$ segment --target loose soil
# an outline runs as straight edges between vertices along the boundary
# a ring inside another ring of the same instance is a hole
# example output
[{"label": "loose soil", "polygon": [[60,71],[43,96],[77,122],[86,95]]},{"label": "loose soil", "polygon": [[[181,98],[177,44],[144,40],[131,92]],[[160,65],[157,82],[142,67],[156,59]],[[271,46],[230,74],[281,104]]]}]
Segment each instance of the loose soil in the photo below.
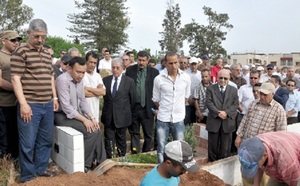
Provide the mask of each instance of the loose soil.
[{"label": "loose soil", "polygon": [[[102,175],[97,177],[94,173],[82,173],[78,172],[70,175],[66,174],[61,174],[57,176],[49,178],[43,177],[39,177],[35,179],[25,183],[21,184],[15,184],[13,185],[26,186],[94,186],[98,185],[119,186],[138,186],[143,177],[153,168],[140,168],[118,167],[113,167]],[[190,174],[192,173],[185,174],[181,176],[181,182],[180,186],[225,186],[226,184],[221,180],[217,177],[204,170],[200,170],[196,173]]]}]

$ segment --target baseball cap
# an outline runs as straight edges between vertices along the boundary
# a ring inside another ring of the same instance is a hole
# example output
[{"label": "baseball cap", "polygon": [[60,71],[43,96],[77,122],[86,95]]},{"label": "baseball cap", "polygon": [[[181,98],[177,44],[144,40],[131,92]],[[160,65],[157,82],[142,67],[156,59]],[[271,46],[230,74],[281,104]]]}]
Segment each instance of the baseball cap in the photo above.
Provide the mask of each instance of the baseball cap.
[{"label": "baseball cap", "polygon": [[192,63],[199,63],[199,60],[195,57],[191,57],[189,60],[190,65]]},{"label": "baseball cap", "polygon": [[209,57],[206,55],[204,55],[200,58],[203,60],[209,60]]},{"label": "baseball cap", "polygon": [[238,150],[239,161],[240,161],[242,172],[243,177],[250,179],[254,177],[256,174],[259,167],[259,165],[258,164],[261,159],[262,158],[265,151],[265,148],[262,142],[259,138],[255,137],[254,137],[243,140]]},{"label": "baseball cap", "polygon": [[193,152],[192,149],[188,143],[184,141],[178,140],[174,140],[176,141],[169,142],[165,147],[165,154],[170,158],[180,163],[184,168],[187,172],[189,172],[193,173],[198,171],[200,167],[199,167],[198,163],[194,160],[193,156]]},{"label": "baseball cap", "polygon": [[22,40],[22,37],[20,36],[19,35],[16,31],[11,30],[7,30],[0,33],[0,38],[2,39],[6,39],[10,40],[13,39],[17,39]]},{"label": "baseball cap", "polygon": [[274,65],[273,64],[269,64],[268,63],[267,68],[271,68],[274,69]]},{"label": "baseball cap", "polygon": [[245,65],[241,68],[244,70],[249,70],[251,68],[247,65]]},{"label": "baseball cap", "polygon": [[264,67],[260,66],[258,66],[257,69],[259,71],[264,71]]},{"label": "baseball cap", "polygon": [[72,55],[66,54],[62,56],[61,59],[62,63],[66,64],[70,63],[68,62],[74,57],[70,56]]},{"label": "baseball cap", "polygon": [[261,92],[265,94],[268,94],[276,92],[275,91],[275,87],[272,83],[266,82],[267,83],[263,83],[259,89],[259,92]]}]

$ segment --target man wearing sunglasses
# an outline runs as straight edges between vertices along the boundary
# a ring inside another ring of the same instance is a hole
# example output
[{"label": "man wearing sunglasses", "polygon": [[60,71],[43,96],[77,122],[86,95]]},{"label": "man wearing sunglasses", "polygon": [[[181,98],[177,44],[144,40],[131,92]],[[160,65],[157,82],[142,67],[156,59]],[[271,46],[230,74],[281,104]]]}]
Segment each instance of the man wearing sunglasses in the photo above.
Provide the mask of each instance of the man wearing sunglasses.
[{"label": "man wearing sunglasses", "polygon": [[271,78],[271,77],[273,74],[276,75],[275,70],[275,68],[273,64],[268,64],[267,67],[267,73],[262,74],[260,78],[260,82],[262,83],[269,82]]},{"label": "man wearing sunglasses", "polygon": [[11,81],[10,60],[12,52],[14,52],[19,45],[21,38],[16,31],[7,30],[0,33],[1,42],[2,46],[0,53],[0,103],[0,158],[7,153],[11,154],[13,158],[18,158],[18,133],[16,116],[17,114],[16,98],[13,89]]},{"label": "man wearing sunglasses", "polygon": [[[249,179],[254,179],[254,185],[281,186],[289,185],[290,186],[300,186],[300,145],[299,147],[300,139],[300,134],[298,133],[283,131],[279,132],[271,132],[263,134],[258,135],[255,137],[249,138],[243,141],[240,146],[238,150],[238,154],[241,165],[241,169],[243,177]],[[270,177],[262,177],[263,173],[267,174]]]},{"label": "man wearing sunglasses", "polygon": [[237,113],[238,105],[238,97],[236,88],[228,84],[230,77],[230,72],[226,69],[221,69],[218,74],[218,83],[212,85],[207,87],[206,96],[206,105],[209,111],[207,119],[206,129],[208,132],[208,161],[211,162],[230,156],[230,151],[232,138],[232,134],[235,130],[235,121]]},{"label": "man wearing sunglasses", "polygon": [[300,95],[298,91],[296,90],[295,89],[296,83],[294,80],[290,79],[289,81],[288,79],[286,86],[287,84],[287,89],[289,92],[289,97],[286,103],[285,107],[287,118],[287,124],[291,124],[299,122],[297,117],[300,105],[300,98],[299,100]]}]

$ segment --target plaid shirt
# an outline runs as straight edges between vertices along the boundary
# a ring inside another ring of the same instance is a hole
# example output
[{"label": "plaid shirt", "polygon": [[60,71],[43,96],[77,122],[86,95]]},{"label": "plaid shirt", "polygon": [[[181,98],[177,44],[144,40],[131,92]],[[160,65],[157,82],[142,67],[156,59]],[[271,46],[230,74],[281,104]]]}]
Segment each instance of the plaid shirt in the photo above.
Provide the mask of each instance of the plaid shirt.
[{"label": "plaid shirt", "polygon": [[258,98],[256,101],[255,99],[251,105],[250,105],[248,110],[244,116],[241,122],[236,134],[242,138],[243,139],[249,138],[263,133],[275,131],[279,131],[286,130],[287,128],[287,122],[286,113],[282,106],[277,102],[273,99],[270,104],[266,105],[260,103]]},{"label": "plaid shirt", "polygon": [[[209,115],[208,114],[208,110],[206,106],[206,92],[207,86],[204,86],[202,82],[202,80],[197,87],[196,85],[196,87],[193,93],[193,98],[197,101],[198,101],[199,108],[201,112],[205,116]],[[211,85],[211,82],[209,82],[209,85]]]},{"label": "plaid shirt", "polygon": [[276,179],[281,182],[284,182],[291,186],[296,186],[300,179],[300,134],[291,132],[279,131],[281,132],[273,132],[260,135],[256,136],[262,140],[265,146],[268,157],[266,166],[262,168],[265,172],[269,176]]}]

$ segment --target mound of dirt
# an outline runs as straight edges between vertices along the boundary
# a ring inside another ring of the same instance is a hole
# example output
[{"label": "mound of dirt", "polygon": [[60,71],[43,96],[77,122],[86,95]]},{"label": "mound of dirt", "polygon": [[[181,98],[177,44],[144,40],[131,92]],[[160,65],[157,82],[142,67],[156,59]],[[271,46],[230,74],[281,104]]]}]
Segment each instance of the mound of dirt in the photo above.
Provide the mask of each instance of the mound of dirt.
[{"label": "mound of dirt", "polygon": [[[21,184],[16,184],[14,185],[31,186],[87,186],[98,185],[121,186],[119,185],[126,186],[134,186],[134,185],[138,186],[143,177],[152,169],[150,168],[140,168],[118,167],[113,167],[104,174],[98,177],[94,174],[90,173],[82,173],[78,172],[70,175],[66,174],[61,174],[57,176],[49,178],[43,177],[39,177],[35,179],[25,183]],[[201,170],[196,173],[191,174],[189,173],[181,176],[181,186],[225,186],[225,183],[217,177],[204,170]]]}]

